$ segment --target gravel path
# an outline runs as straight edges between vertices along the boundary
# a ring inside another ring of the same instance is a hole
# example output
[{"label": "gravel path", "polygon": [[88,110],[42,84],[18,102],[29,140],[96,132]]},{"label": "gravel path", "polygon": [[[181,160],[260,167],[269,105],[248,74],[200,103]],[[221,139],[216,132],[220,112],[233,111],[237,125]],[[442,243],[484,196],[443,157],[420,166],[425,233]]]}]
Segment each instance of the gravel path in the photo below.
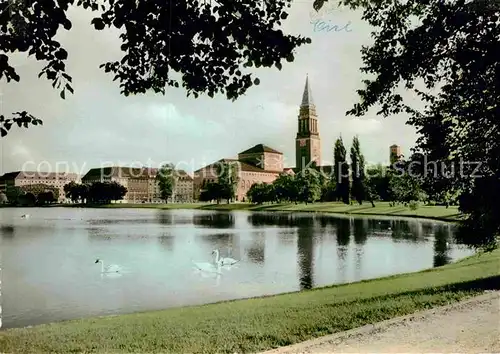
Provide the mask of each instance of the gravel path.
[{"label": "gravel path", "polygon": [[290,346],[280,348],[266,352],[267,354],[304,353],[405,353],[413,352],[426,353],[500,353],[500,291],[491,291],[485,294],[463,302],[410,315],[349,331],[327,336]]}]

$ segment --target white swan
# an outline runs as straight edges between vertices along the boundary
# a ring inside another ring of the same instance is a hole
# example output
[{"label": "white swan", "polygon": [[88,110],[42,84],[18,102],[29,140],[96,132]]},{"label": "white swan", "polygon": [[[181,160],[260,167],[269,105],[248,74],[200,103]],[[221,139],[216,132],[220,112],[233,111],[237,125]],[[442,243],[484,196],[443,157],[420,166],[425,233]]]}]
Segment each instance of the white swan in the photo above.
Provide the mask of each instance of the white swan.
[{"label": "white swan", "polygon": [[28,218],[31,216],[28,214],[24,214],[20,217],[23,218]]},{"label": "white swan", "polygon": [[215,255],[215,262],[216,264],[220,263],[221,266],[231,266],[239,262],[240,261],[229,257],[220,257],[219,259],[219,250],[216,249],[212,251],[212,254]]},{"label": "white swan", "polygon": [[222,274],[221,271],[221,262],[214,264],[206,262],[201,263],[199,262],[193,262],[193,263],[197,269],[203,272],[209,273]]},{"label": "white swan", "polygon": [[112,265],[114,264],[105,267],[103,261],[99,259],[96,259],[95,264],[100,263],[101,263],[101,273],[117,273],[120,271],[120,267],[117,265]]}]

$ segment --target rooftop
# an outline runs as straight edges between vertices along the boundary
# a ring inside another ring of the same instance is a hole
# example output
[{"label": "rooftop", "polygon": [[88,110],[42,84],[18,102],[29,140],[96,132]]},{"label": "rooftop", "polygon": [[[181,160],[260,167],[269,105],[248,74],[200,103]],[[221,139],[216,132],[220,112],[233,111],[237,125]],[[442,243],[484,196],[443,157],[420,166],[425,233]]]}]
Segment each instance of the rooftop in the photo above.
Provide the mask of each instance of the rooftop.
[{"label": "rooftop", "polygon": [[270,153],[281,154],[282,156],[282,153],[278,151],[263,144],[258,144],[244,151],[239,153],[239,155],[248,154],[259,153],[263,153],[265,152]]},{"label": "rooftop", "polygon": [[63,180],[70,179],[76,179],[79,175],[75,173],[61,172],[54,172],[32,171],[15,171],[13,172],[5,173],[4,175],[0,176],[0,180],[19,179],[65,179]]},{"label": "rooftop", "polygon": [[225,158],[217,161],[211,164],[201,168],[195,171],[195,174],[205,169],[213,167],[218,164],[227,163],[236,163],[240,166],[241,170],[242,171],[247,172],[268,173],[281,173],[281,171],[273,171],[265,170],[259,167],[254,166],[244,162],[237,159],[229,159]]},{"label": "rooftop", "polygon": [[306,80],[303,95],[301,105],[301,107],[306,107],[313,106],[314,104],[313,98],[308,79],[308,76],[306,76]]}]

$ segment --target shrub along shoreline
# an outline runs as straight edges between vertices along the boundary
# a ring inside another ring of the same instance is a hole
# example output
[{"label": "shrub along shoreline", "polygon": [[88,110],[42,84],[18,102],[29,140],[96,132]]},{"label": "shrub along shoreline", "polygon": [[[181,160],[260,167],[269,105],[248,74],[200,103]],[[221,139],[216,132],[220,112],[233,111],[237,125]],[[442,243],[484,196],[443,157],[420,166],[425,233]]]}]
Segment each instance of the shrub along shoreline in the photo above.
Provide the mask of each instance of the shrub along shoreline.
[{"label": "shrub along shoreline", "polygon": [[461,220],[461,214],[456,206],[451,206],[447,208],[444,206],[420,206],[416,210],[412,210],[408,207],[402,205],[390,206],[388,202],[376,202],[373,208],[368,202],[361,205],[347,205],[341,202],[320,202],[322,203],[303,204],[285,203],[267,204],[257,205],[249,203],[233,203],[229,204],[223,203],[219,204],[197,203],[179,204],[181,203],[161,204],[143,204],[117,203],[102,205],[87,205],[83,204],[67,205],[57,205],[62,207],[115,208],[129,208],[173,210],[180,209],[192,209],[222,211],[234,211],[241,210],[245,211],[272,212],[309,212],[356,215],[375,216],[385,216],[417,218],[421,218],[453,222]]},{"label": "shrub along shoreline", "polygon": [[299,342],[321,336],[347,330],[437,306],[453,303],[500,287],[500,249],[487,253],[480,253],[455,263],[424,271],[292,293],[242,300],[228,301],[219,303],[108,317],[90,318],[37,326],[32,328],[7,330],[0,332],[0,352],[49,352],[53,353],[118,351],[123,352],[216,352],[225,353],[262,351]]}]

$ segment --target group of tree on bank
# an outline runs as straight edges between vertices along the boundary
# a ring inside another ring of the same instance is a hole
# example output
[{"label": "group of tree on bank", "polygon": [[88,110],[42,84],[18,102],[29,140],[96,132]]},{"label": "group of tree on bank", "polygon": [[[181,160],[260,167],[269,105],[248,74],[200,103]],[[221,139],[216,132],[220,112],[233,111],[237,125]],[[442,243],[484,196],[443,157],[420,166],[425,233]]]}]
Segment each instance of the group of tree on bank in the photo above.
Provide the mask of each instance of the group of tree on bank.
[{"label": "group of tree on bank", "polygon": [[[122,200],[128,192],[128,189],[116,181],[105,181],[101,182],[98,182],[79,184],[72,181],[64,186],[65,196],[75,203],[98,204],[108,204],[114,201]],[[165,164],[161,166],[156,178],[160,192],[160,198],[167,202],[172,196],[176,184],[177,178],[173,164]]]},{"label": "group of tree on bank", "polygon": [[59,190],[51,186],[43,184],[35,184],[37,185],[19,186],[8,186],[5,191],[5,193],[0,195],[0,203],[7,203],[13,206],[41,206],[56,203],[59,197]]},{"label": "group of tree on bank", "polygon": [[[500,160],[499,79],[498,42],[500,8],[497,1],[471,0],[442,1],[434,0],[381,1],[377,0],[338,0],[339,4],[361,12],[363,20],[372,27],[372,44],[361,48],[362,72],[371,76],[363,79],[364,88],[358,90],[359,102],[347,114],[361,116],[374,107],[381,107],[376,113],[385,117],[395,115],[405,116],[406,122],[416,128],[420,135],[416,149],[432,160],[451,167],[465,161],[477,163],[479,168],[469,165],[458,175],[416,178],[422,188],[441,198],[458,198],[460,209],[466,216],[463,229],[479,244],[492,243],[500,232]],[[233,101],[259,82],[253,67],[275,67],[281,71],[283,61],[293,62],[296,48],[311,42],[310,38],[291,35],[280,27],[289,14],[291,0],[262,1],[260,6],[242,2],[218,2],[216,6],[209,2],[193,6],[187,1],[142,1],[140,7],[134,2],[120,2],[119,7],[112,1],[81,0],[74,5],[97,13],[92,23],[98,32],[111,27],[124,31],[121,48],[124,53],[122,60],[103,64],[102,68],[120,82],[121,93],[127,96],[151,91],[165,93],[167,86],[184,87],[189,95],[207,94],[211,97],[221,93]],[[62,99],[67,92],[73,92],[71,76],[65,71],[68,53],[57,39],[58,27],[70,31],[73,26],[68,16],[71,0],[4,1],[0,3],[0,23],[3,39],[0,43],[0,76],[8,82],[21,80],[13,63],[8,60],[16,53],[28,53],[37,60],[46,62],[39,76],[45,76],[59,91]],[[22,110],[9,116],[0,115],[0,136],[5,137],[12,127],[26,127],[41,124],[41,120]],[[400,186],[389,193],[403,193],[405,186],[414,184],[415,179],[398,179]],[[329,0],[315,0],[312,7],[317,11]],[[411,93],[412,100],[404,99],[399,89],[403,87]],[[207,45],[198,45],[195,38],[210,39]],[[172,72],[179,72],[182,80],[171,77]],[[415,107],[413,97],[419,97],[421,102]],[[158,37],[170,40],[158,43]],[[345,182],[342,196],[347,196]],[[166,56],[156,55],[164,51]]]},{"label": "group of tree on bank", "polygon": [[122,200],[127,192],[127,188],[115,181],[106,181],[104,182],[98,182],[79,184],[72,182],[65,185],[64,188],[65,195],[75,203],[98,204],[108,204],[113,201]]},{"label": "group of tree on bank", "polygon": [[402,203],[416,209],[418,202],[452,204],[454,200],[444,198],[444,196],[428,194],[424,191],[425,184],[420,171],[412,166],[417,164],[410,161],[401,160],[391,166],[378,165],[373,167],[366,168],[358,137],[354,137],[350,151],[350,161],[347,161],[347,155],[342,138],[337,139],[334,146],[334,165],[332,170],[327,172],[315,166],[299,171],[294,175],[285,173],[281,174],[272,184],[260,183],[252,185],[246,196],[255,204],[282,202],[307,203],[333,201],[341,201],[346,204],[350,204],[354,201],[360,204],[367,200],[374,207],[376,201],[388,201],[392,204]]},{"label": "group of tree on bank", "polygon": [[215,182],[209,182],[203,185],[199,197],[199,201],[206,202],[215,201],[220,204],[221,200],[225,200],[229,203],[234,200],[239,180],[238,173],[238,167],[236,163],[226,162],[218,163],[215,171],[218,177]]}]

